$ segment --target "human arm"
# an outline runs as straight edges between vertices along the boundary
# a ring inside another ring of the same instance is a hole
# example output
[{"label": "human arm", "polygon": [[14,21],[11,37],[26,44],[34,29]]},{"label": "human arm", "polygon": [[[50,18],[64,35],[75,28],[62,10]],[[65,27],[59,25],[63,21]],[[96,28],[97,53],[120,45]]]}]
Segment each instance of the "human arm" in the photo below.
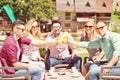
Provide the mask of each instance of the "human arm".
[{"label": "human arm", "polygon": [[[29,65],[25,64],[20,63],[22,62],[17,62],[19,61],[19,57],[17,57],[21,54],[18,54],[18,50],[16,49],[18,49],[16,45],[12,43],[7,43],[9,44],[5,44],[2,49],[4,52],[5,53],[3,53],[5,57],[4,58],[8,63],[9,68],[10,67],[24,68],[25,68]],[[15,64],[18,63],[20,64]],[[11,40],[11,42],[12,42],[12,41]],[[22,66],[23,67],[21,67],[21,66]]]},{"label": "human arm", "polygon": [[[110,60],[106,66],[110,67],[114,65],[119,59],[118,56],[113,56],[111,60]],[[111,70],[109,69],[104,69],[102,73],[105,74],[109,72]]]},{"label": "human arm", "polygon": [[29,45],[31,45],[41,48],[49,47],[50,46],[59,44],[57,43],[59,42],[54,40],[46,41],[36,39],[28,38],[22,38],[19,40],[23,42],[22,43]]},{"label": "human arm", "polygon": [[34,64],[24,63],[20,62],[17,62],[13,63],[13,66],[17,68],[27,68],[31,66],[36,66]]},{"label": "human arm", "polygon": [[[117,36],[120,36],[119,34],[113,33],[111,35],[110,33],[110,38],[109,39],[110,43],[110,47],[108,55],[109,54],[111,54],[111,58],[110,56],[109,61],[107,65],[105,66],[112,67],[110,66],[115,66],[117,65],[114,65],[118,63],[120,59],[119,60],[120,56],[120,46],[119,48],[120,42],[120,37]],[[110,69],[106,69],[102,72],[105,73],[106,73],[110,71]],[[114,34],[114,35],[113,36],[113,34]]]},{"label": "human arm", "polygon": [[31,41],[31,45],[32,45],[42,48],[53,46],[55,46],[59,43],[55,40],[46,41],[40,40],[35,40],[35,39]]},{"label": "human arm", "polygon": [[100,62],[102,58],[103,58],[105,54],[103,50],[102,50],[94,60],[93,58],[94,63]]},{"label": "human arm", "polygon": [[[52,41],[58,41],[58,40],[52,33],[50,34],[48,34],[46,38],[46,40],[47,42]],[[59,43],[54,45],[50,45],[46,48],[50,49],[54,48],[60,43],[58,42]]]},{"label": "human arm", "polygon": [[89,41],[91,42],[84,42],[86,41],[82,42],[76,42],[71,40],[67,40],[67,44],[70,46],[76,47],[79,48],[99,48],[100,46],[99,40]]}]

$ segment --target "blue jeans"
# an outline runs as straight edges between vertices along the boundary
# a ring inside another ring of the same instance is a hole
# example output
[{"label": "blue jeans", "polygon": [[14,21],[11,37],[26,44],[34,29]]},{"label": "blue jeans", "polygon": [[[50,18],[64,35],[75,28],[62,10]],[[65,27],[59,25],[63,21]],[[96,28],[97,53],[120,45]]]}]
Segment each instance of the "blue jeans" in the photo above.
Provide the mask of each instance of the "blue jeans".
[{"label": "blue jeans", "polygon": [[[99,80],[99,76],[101,69],[101,67],[99,63],[97,64],[92,64],[89,69],[89,79],[92,80]],[[120,69],[112,69],[108,72],[111,74],[120,73]],[[114,66],[120,66],[120,63],[118,63]]]},{"label": "blue jeans", "polygon": [[[70,64],[73,60],[72,61],[71,57],[67,57],[63,59],[51,58],[49,58],[46,62],[46,69],[49,70],[50,68],[51,67],[52,67],[58,64]],[[80,66],[82,62],[82,58],[78,56],[77,55],[74,59],[74,63],[73,66],[77,68],[75,69],[80,69]]]},{"label": "blue jeans", "polygon": [[[40,80],[41,76],[41,72],[42,74],[41,69],[39,66],[32,66],[30,67],[29,68],[29,72],[31,76],[31,80]],[[19,70],[15,72],[15,74],[19,74],[26,73],[26,70]]]}]

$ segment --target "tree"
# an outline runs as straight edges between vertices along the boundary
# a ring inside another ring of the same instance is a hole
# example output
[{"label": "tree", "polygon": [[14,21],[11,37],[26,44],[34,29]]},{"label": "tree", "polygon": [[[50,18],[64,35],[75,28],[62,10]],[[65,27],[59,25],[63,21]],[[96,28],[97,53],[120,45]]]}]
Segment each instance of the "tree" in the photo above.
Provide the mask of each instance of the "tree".
[{"label": "tree", "polygon": [[53,16],[55,12],[55,7],[54,3],[50,0],[0,0],[0,7],[4,6],[2,5],[6,5],[6,4],[11,6],[15,14],[15,15],[17,18],[22,20],[25,21],[29,20],[31,18],[35,18],[42,19],[40,18],[47,19],[51,19]]}]

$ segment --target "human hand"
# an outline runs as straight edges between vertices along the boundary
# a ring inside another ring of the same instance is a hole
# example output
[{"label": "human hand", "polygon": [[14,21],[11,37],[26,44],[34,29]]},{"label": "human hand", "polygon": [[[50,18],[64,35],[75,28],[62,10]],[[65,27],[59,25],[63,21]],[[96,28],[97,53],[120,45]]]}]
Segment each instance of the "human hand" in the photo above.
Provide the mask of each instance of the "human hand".
[{"label": "human hand", "polygon": [[71,57],[72,60],[74,60],[77,55],[76,54],[72,54]]},{"label": "human hand", "polygon": [[57,46],[59,43],[57,40],[58,39],[56,39],[49,41],[49,43],[48,48],[52,48],[51,49]]},{"label": "human hand", "polygon": [[100,60],[99,58],[94,58],[93,61],[93,63],[97,63],[101,61]]},{"label": "human hand", "polygon": [[111,69],[103,69],[102,75],[103,74],[108,74],[110,70]]},{"label": "human hand", "polygon": [[59,44],[66,43],[66,42],[68,38],[68,34],[64,34],[63,36],[58,37],[58,42]]},{"label": "human hand", "polygon": [[42,58],[41,57],[39,61],[44,61],[42,62],[46,61]]}]

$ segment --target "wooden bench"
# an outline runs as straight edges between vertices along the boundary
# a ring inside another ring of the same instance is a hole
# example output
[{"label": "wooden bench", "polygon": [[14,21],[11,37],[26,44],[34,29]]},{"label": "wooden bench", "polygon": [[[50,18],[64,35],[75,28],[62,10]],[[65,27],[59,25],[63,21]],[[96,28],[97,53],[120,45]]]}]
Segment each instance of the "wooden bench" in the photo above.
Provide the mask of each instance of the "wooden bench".
[{"label": "wooden bench", "polygon": [[104,74],[102,73],[104,69],[114,69],[112,68],[117,69],[117,68],[120,69],[120,66],[105,67],[105,66],[101,68],[100,79],[101,80],[120,80],[120,73],[116,74],[118,73],[114,74],[110,74],[108,73],[109,74]]},{"label": "wooden bench", "polygon": [[4,74],[0,73],[0,80],[31,80],[31,76],[30,78],[29,72],[27,68],[22,68],[8,67],[0,67],[0,70],[7,69],[13,69],[17,70],[18,69],[22,69],[27,71],[27,73],[19,74]]},{"label": "wooden bench", "polygon": [[[0,80],[31,80],[31,76],[30,76],[28,68],[22,68],[8,67],[2,67],[0,63]],[[4,69],[9,69],[13,70],[11,69],[18,70],[19,69],[26,70],[27,73],[19,74],[2,74],[2,70],[6,70]]]}]

